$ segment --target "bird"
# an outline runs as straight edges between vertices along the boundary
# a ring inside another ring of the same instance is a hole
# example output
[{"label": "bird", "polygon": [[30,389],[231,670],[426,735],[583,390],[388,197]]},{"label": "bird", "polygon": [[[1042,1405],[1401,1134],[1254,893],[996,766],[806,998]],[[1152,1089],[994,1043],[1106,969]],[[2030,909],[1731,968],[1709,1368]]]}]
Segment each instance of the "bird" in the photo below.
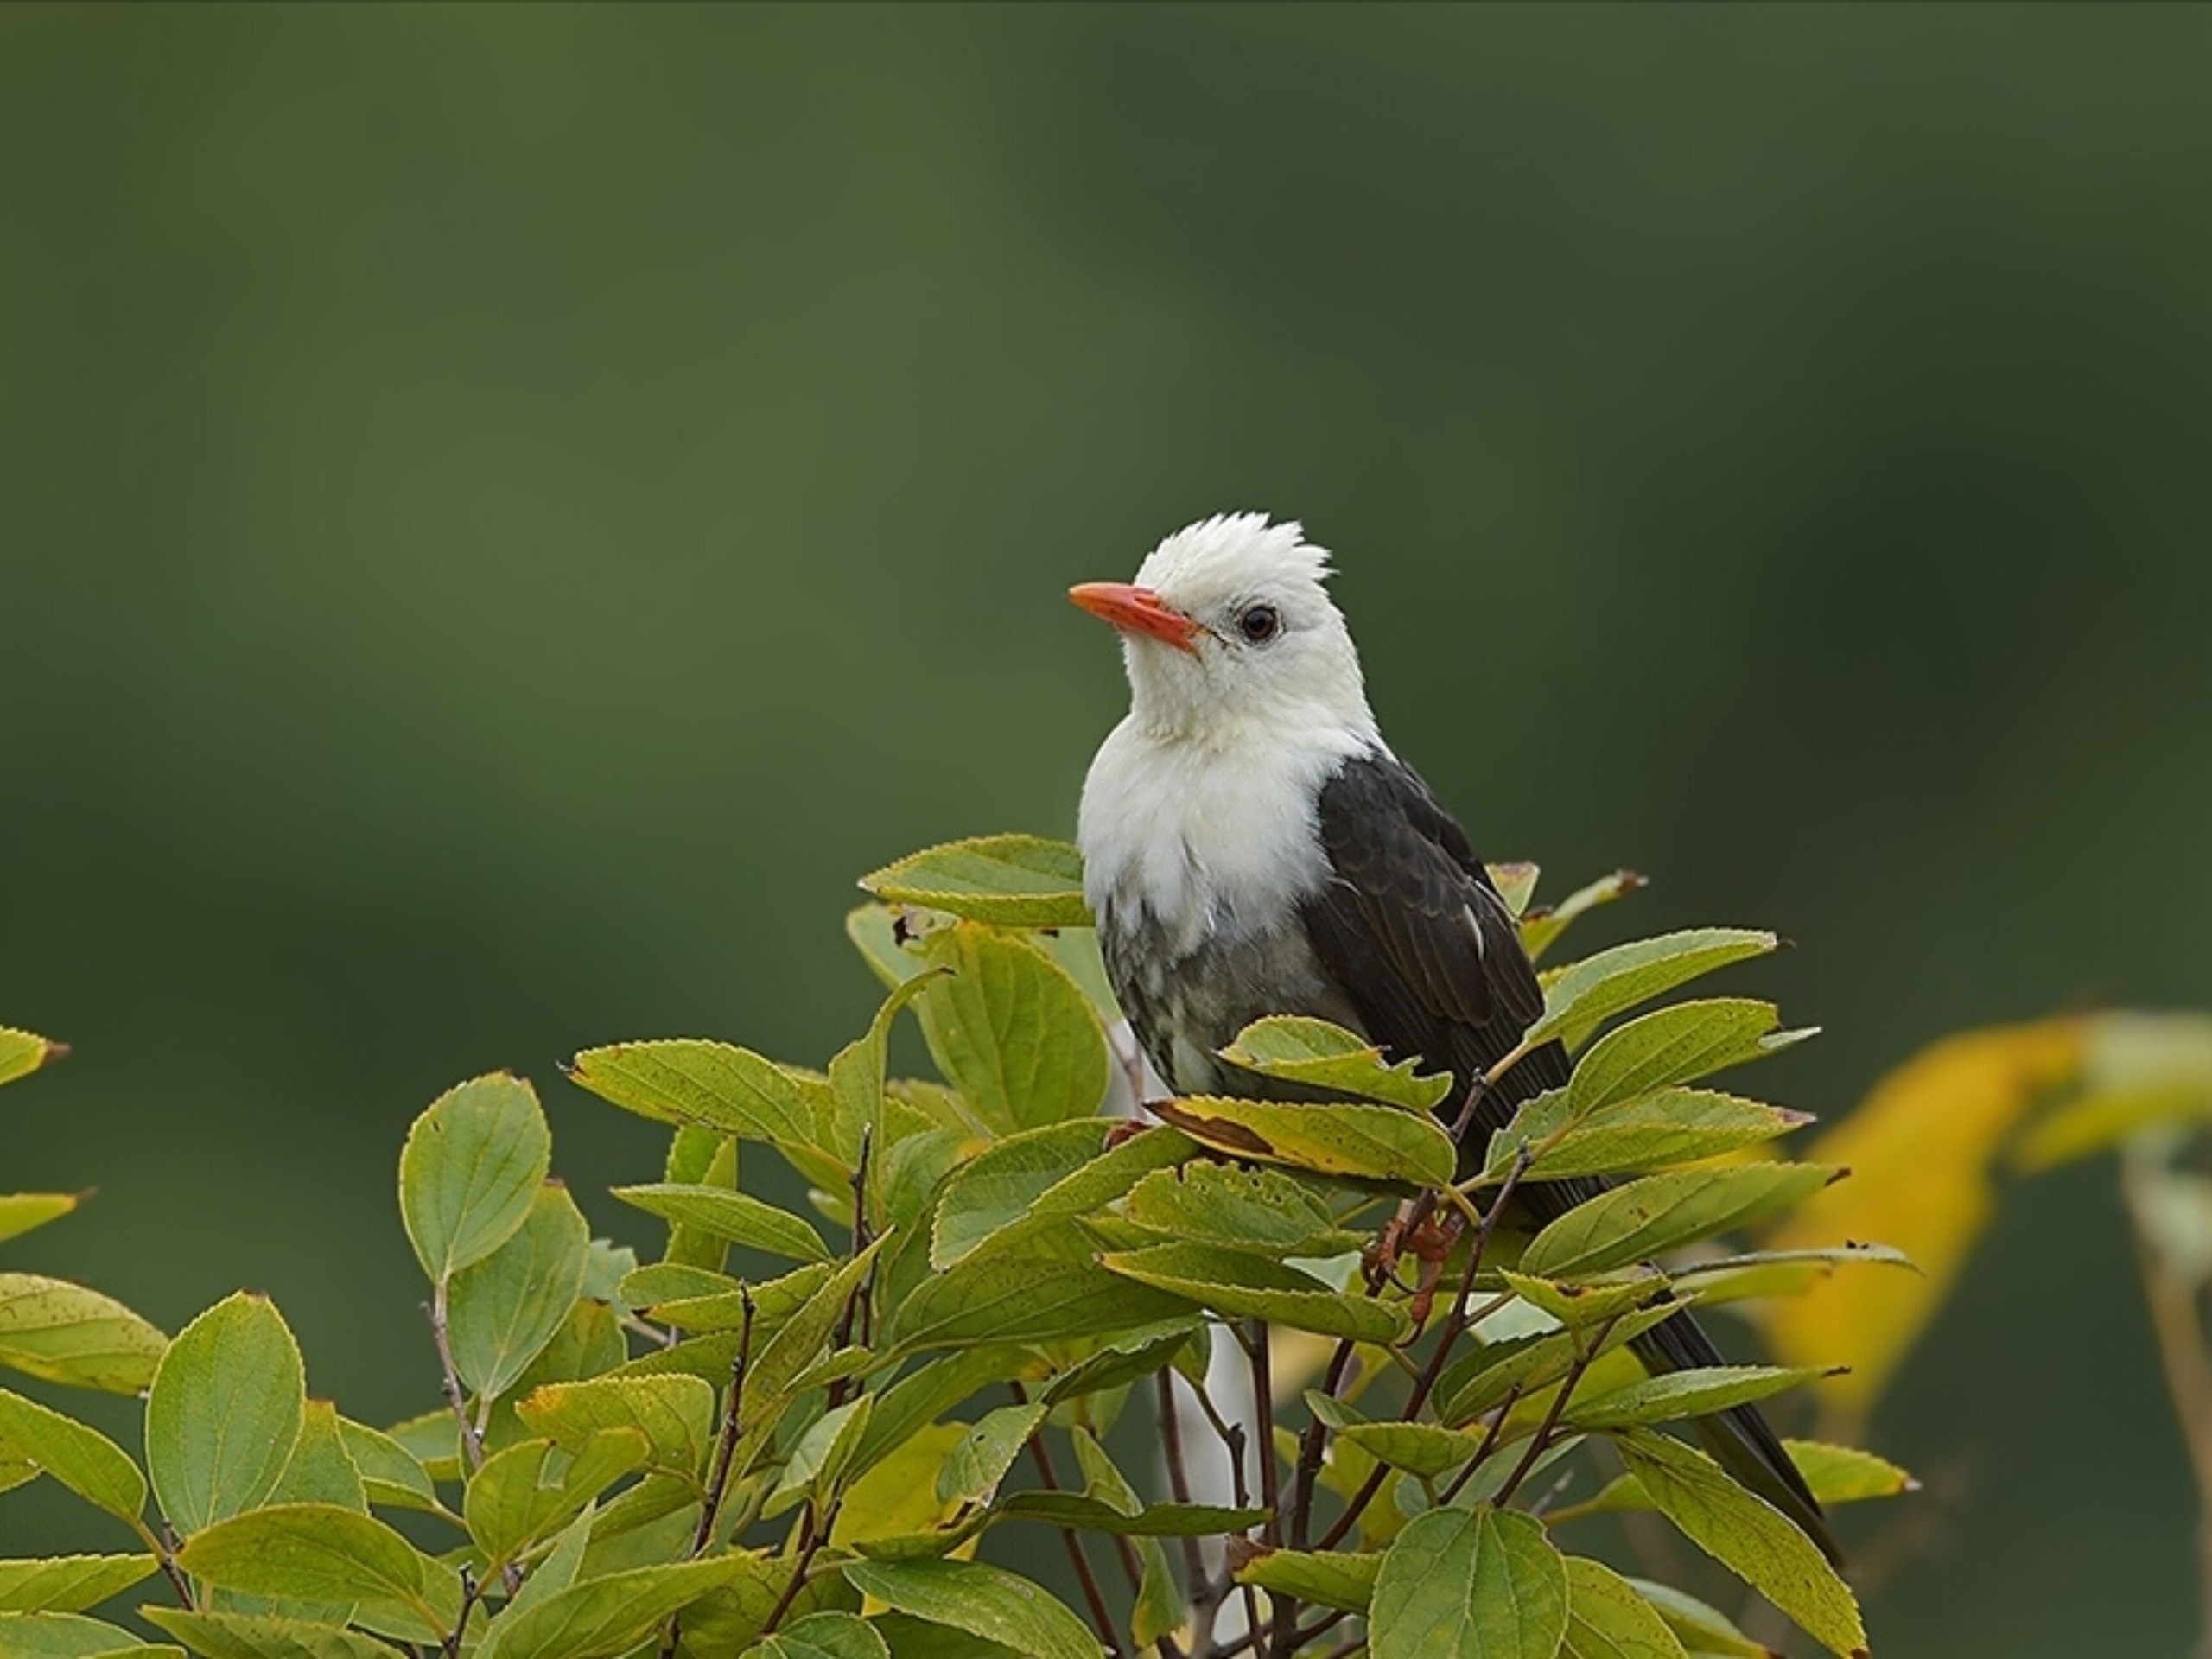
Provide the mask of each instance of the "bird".
[{"label": "bird", "polygon": [[[1143,560],[1133,582],[1084,582],[1069,597],[1121,635],[1130,709],[1099,747],[1081,791],[1077,836],[1087,898],[1112,990],[1158,1077],[1176,1094],[1311,1098],[1230,1062],[1222,1052],[1250,1022],[1274,1014],[1317,1016],[1357,1033],[1394,1062],[1411,1060],[1454,1079],[1446,1113],[1515,1049],[1543,1011],[1543,995],[1511,911],[1459,823],[1384,740],[1367,698],[1358,651],[1327,588],[1333,556],[1293,521],[1248,512],[1210,517],[1169,535]],[[1820,1505],[1762,1414],[1749,1404],[1692,1421],[1707,1449],[1740,1482],[1796,1522],[1833,1560],[1841,1559]],[[1535,1046],[1478,1099],[1461,1144],[1462,1174],[1481,1166],[1486,1142],[1523,1102],[1567,1084],[1572,1063],[1560,1042]],[[1649,1370],[1663,1373],[1726,1363],[1686,1310],[1649,1328],[1631,1346]],[[1588,1178],[1523,1183],[1513,1200],[1522,1218],[1539,1226],[1595,1196],[1606,1184]]]}]

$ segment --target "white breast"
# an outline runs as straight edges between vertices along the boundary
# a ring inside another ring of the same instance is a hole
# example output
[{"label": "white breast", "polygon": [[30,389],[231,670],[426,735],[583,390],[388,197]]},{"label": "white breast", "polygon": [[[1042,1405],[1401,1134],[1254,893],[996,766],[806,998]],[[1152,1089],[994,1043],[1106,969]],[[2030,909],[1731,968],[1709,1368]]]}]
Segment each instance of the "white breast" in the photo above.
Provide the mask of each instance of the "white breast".
[{"label": "white breast", "polygon": [[1327,879],[1327,862],[1319,838],[1315,804],[1319,787],[1345,757],[1370,741],[1349,732],[1319,731],[1287,743],[1276,733],[1268,743],[1221,747],[1149,733],[1131,718],[1116,728],[1100,748],[1085,781],[1079,816],[1078,839],[1086,863],[1086,898],[1103,926],[1148,927],[1177,958],[1210,942],[1275,928],[1289,911]]}]

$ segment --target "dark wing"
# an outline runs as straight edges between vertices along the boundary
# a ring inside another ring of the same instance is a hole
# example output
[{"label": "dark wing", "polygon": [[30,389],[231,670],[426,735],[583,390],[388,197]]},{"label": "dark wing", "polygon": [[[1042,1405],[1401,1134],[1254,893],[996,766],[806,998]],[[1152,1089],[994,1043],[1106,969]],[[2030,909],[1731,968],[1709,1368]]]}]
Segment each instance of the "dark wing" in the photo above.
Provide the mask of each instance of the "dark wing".
[{"label": "dark wing", "polygon": [[[1468,1087],[1508,1054],[1542,1012],[1542,994],[1511,915],[1462,830],[1412,771],[1383,752],[1352,760],[1320,791],[1319,828],[1332,874],[1326,887],[1301,907],[1313,948],[1359,1016],[1367,1035],[1395,1058],[1414,1058],[1452,1072],[1459,1088],[1440,1115],[1453,1116]],[[1756,1407],[1743,1406],[1694,1420],[1701,1440],[1735,1477],[1788,1514],[1834,1560],[1839,1550],[1804,1480]],[[1567,1083],[1571,1066],[1563,1047],[1551,1041],[1520,1060],[1481,1101],[1462,1145],[1462,1173],[1480,1166],[1489,1138],[1525,1099]],[[1636,1338],[1634,1350],[1655,1373],[1721,1364],[1721,1355],[1685,1311]],[[1516,1201],[1541,1224],[1595,1196],[1603,1181],[1571,1179],[1526,1185]]]},{"label": "dark wing", "polygon": [[[1510,912],[1462,830],[1414,772],[1385,752],[1352,759],[1322,788],[1318,803],[1319,829],[1332,874],[1326,887],[1302,906],[1303,921],[1318,957],[1359,1014],[1367,1034],[1395,1058],[1418,1057],[1432,1068],[1449,1069],[1463,1090],[1510,1052],[1542,1011],[1542,995]],[[1494,1130],[1521,1100],[1565,1082],[1567,1067],[1564,1052],[1549,1044],[1517,1065],[1478,1113],[1477,1124]],[[1470,1134],[1468,1154],[1478,1160],[1485,1135]]]}]

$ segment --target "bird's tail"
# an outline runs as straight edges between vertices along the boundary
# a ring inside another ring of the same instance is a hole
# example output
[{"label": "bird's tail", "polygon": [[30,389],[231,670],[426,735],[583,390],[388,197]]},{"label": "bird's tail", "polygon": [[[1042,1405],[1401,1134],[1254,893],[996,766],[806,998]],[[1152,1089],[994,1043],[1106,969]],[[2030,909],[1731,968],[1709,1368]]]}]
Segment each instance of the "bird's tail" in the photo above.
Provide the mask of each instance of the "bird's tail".
[{"label": "bird's tail", "polygon": [[[1841,1566],[1842,1553],[1804,1478],[1760,1412],[1753,1406],[1743,1405],[1691,1420],[1691,1424],[1706,1449],[1733,1478],[1782,1512],[1808,1535],[1832,1563]],[[1640,1360],[1656,1374],[1726,1363],[1704,1330],[1684,1310],[1635,1338],[1630,1345]]]}]

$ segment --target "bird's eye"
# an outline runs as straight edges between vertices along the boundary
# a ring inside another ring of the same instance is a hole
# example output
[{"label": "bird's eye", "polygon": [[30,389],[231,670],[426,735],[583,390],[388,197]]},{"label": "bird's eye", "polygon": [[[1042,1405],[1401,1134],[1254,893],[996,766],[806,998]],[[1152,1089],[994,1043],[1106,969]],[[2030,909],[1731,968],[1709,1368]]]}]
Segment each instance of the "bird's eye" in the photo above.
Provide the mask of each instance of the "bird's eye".
[{"label": "bird's eye", "polygon": [[1280,629],[1280,618],[1274,607],[1265,604],[1255,604],[1243,610],[1237,618],[1237,627],[1244,639],[1254,645],[1263,644],[1274,638]]}]

